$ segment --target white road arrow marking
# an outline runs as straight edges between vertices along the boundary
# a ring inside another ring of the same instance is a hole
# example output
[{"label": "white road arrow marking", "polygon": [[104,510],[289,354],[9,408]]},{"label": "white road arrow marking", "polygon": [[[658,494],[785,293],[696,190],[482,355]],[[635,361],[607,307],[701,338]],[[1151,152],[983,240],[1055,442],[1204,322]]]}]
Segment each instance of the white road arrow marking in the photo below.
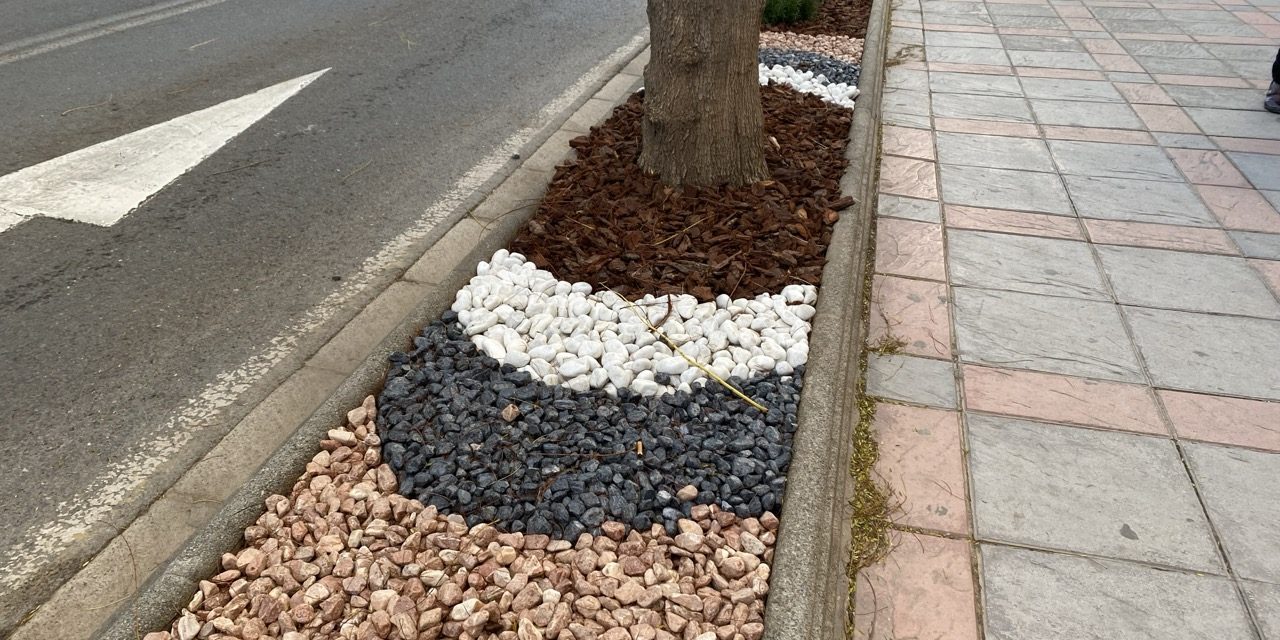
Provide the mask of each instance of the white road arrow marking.
[{"label": "white road arrow marking", "polygon": [[237,135],[265,116],[328,70],[320,71],[274,85],[251,94],[164,122],[18,171],[0,178],[0,232],[33,217],[42,216],[76,221],[103,226],[113,225],[153,195],[204,160]]}]

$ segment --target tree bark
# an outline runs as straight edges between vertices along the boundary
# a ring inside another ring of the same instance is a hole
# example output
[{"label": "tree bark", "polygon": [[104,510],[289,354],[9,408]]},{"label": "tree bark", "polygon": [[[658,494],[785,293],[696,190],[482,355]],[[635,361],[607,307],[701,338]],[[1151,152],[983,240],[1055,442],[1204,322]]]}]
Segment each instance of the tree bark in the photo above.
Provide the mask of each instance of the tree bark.
[{"label": "tree bark", "polygon": [[639,162],[642,168],[670,185],[744,185],[768,178],[764,156],[763,117],[758,79],[757,55],[761,13],[764,0],[648,0],[648,10],[651,38],[651,59],[644,72],[643,147]]}]

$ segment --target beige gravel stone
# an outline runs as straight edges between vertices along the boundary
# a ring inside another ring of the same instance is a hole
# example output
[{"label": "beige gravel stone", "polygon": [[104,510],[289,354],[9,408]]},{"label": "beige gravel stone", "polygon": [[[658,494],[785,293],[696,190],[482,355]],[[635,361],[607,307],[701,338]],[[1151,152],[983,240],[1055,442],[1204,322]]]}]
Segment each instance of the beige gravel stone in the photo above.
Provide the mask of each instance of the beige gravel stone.
[{"label": "beige gravel stone", "polygon": [[761,32],[760,47],[784,49],[799,49],[822,54],[840,60],[856,64],[860,64],[864,46],[862,39],[839,36],[798,34],[790,32]]},{"label": "beige gravel stone", "polygon": [[746,521],[707,505],[694,505],[674,538],[657,525],[646,531],[630,531],[620,523],[606,523],[600,536],[585,534],[575,541],[504,532],[484,524],[469,528],[460,516],[445,516],[397,493],[395,473],[381,463],[373,397],[349,413],[346,427],[331,430],[289,496],[269,496],[261,518],[245,531],[245,548],[222,558],[221,571],[200,583],[187,611],[165,631],[150,633],[143,640],[294,638],[360,640],[459,639],[478,640],[554,640],[588,638],[611,640],[758,640],[763,634],[763,611],[777,520],[771,513]]}]

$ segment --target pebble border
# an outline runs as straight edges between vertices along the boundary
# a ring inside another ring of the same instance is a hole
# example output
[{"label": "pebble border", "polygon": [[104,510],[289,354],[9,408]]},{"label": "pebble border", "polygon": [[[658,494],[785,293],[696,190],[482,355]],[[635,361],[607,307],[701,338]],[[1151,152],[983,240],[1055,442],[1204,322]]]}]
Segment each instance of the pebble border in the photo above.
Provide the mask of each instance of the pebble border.
[{"label": "pebble border", "polygon": [[[704,364],[722,379],[774,373],[786,377],[808,360],[808,334],[818,293],[813,285],[789,285],[779,294],[762,294],[753,299],[731,299],[726,294],[704,303],[689,295],[651,296],[631,302],[608,290],[595,292],[590,284],[564,282],[519,254],[501,250],[477,266],[476,276],[457,293],[452,309],[478,349],[495,360],[515,367],[547,385],[563,384],[578,392],[601,388],[614,395],[623,387],[647,396],[683,391],[708,382],[707,374],[648,330],[653,324],[690,359]],[[658,383],[654,376],[665,374],[677,377],[674,383]]]}]

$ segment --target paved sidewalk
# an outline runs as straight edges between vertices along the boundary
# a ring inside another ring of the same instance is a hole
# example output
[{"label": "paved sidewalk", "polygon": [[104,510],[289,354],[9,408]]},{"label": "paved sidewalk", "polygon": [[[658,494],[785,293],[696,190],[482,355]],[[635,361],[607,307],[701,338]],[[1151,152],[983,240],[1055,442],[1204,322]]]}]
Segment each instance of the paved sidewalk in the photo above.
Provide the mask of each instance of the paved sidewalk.
[{"label": "paved sidewalk", "polygon": [[1280,211],[1280,117],[1260,109],[1280,35],[1280,0],[1197,2],[899,0],[894,7],[885,106],[871,345],[899,345],[869,359],[868,388],[880,401],[876,417],[882,457],[878,472],[895,491],[894,550],[882,563],[863,572],[858,585],[858,637],[883,639],[1280,639]]}]

